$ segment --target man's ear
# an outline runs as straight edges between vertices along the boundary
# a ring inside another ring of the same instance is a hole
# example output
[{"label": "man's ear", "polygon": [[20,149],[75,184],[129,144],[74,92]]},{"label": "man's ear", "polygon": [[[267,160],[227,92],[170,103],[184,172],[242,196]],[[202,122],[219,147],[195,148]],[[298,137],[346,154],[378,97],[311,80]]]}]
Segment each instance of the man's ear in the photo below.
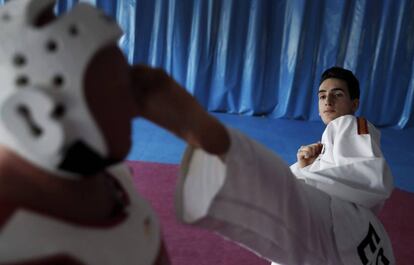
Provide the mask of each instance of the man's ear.
[{"label": "man's ear", "polygon": [[357,98],[355,99],[353,99],[352,102],[352,109],[354,113],[358,110],[359,104],[359,99]]}]

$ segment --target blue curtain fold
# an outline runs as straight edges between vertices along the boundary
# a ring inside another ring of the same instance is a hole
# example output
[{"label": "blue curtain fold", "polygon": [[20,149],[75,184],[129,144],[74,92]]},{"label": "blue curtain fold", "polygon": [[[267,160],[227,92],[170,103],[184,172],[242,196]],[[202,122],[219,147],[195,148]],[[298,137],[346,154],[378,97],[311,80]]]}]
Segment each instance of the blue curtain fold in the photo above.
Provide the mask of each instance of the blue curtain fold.
[{"label": "blue curtain fold", "polygon": [[[353,71],[361,82],[361,105],[357,114],[364,116],[377,125],[399,128],[413,127],[414,120],[414,0],[278,0],[121,0],[117,1],[91,0],[86,2],[96,5],[118,20],[125,33],[119,43],[131,63],[143,63],[163,68],[195,96],[207,110],[250,115],[265,115],[270,117],[309,120],[319,120],[316,95],[320,76],[324,69],[336,65],[342,66]],[[57,12],[62,12],[79,1],[71,0],[59,0]]]}]

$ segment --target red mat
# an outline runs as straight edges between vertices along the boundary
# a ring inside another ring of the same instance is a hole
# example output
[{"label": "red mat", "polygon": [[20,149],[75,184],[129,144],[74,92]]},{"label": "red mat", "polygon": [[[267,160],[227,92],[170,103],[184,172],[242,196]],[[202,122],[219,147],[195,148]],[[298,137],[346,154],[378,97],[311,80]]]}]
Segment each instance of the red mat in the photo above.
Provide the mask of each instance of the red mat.
[{"label": "red mat", "polygon": [[[176,221],[174,213],[174,194],[179,167],[176,165],[133,161],[135,162],[128,162],[134,171],[134,178],[137,189],[144,197],[148,199],[160,218],[162,224],[164,237],[171,260],[173,265],[264,265],[270,263],[265,260],[231,242],[225,240],[221,237],[210,232],[181,224]],[[398,265],[414,265],[414,228],[412,224],[414,221],[414,194],[396,189],[391,197],[387,202],[380,216],[390,236],[393,243],[394,250]]]},{"label": "red mat", "polygon": [[380,217],[391,239],[395,256],[397,261],[397,265],[414,265],[414,193],[407,192],[400,189],[395,189],[390,199],[389,198],[380,214]]}]

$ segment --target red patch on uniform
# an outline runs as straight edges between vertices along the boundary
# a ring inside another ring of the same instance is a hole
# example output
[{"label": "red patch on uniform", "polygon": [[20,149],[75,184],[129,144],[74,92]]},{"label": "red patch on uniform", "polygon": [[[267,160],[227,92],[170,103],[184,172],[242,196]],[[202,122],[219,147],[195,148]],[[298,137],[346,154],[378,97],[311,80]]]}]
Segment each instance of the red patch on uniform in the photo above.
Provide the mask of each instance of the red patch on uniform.
[{"label": "red patch on uniform", "polygon": [[362,117],[357,117],[358,131],[358,135],[369,134],[368,128],[368,124],[366,119]]}]

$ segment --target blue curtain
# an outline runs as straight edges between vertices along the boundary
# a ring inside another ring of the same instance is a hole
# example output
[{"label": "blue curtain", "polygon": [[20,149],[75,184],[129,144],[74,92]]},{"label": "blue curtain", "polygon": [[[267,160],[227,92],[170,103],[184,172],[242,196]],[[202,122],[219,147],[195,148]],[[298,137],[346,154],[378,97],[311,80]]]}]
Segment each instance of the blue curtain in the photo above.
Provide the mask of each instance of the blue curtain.
[{"label": "blue curtain", "polygon": [[[414,125],[414,1],[410,0],[214,0],[137,0],[101,1],[85,1],[96,5],[116,18],[126,33],[120,40],[120,45],[131,63],[143,63],[163,68],[189,90],[209,111],[213,111],[294,119],[319,120],[316,96],[319,83],[319,77],[323,70],[336,64],[354,71],[361,84],[361,106],[357,114],[365,116],[377,125],[404,128]],[[59,11],[64,11],[78,1],[61,0],[57,3]]]}]

